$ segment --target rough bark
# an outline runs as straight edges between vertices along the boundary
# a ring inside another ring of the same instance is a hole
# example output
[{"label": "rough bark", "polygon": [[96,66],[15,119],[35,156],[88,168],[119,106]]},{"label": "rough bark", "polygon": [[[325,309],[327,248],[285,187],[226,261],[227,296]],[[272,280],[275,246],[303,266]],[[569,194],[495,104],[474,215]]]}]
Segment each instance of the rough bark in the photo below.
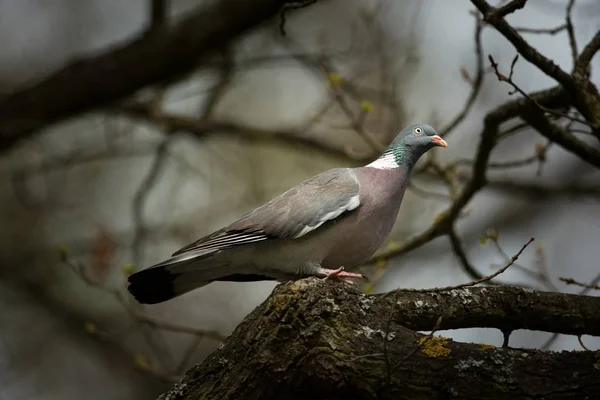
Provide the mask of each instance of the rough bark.
[{"label": "rough bark", "polygon": [[199,365],[189,370],[184,379],[169,392],[161,396],[161,400],[218,399],[504,399],[594,399],[600,392],[600,351],[549,352],[527,349],[499,348],[483,344],[461,343],[436,335],[429,337],[413,330],[431,330],[441,315],[441,329],[476,327],[496,327],[505,330],[528,329],[567,333],[600,335],[600,298],[534,291],[505,287],[470,288],[446,291],[403,291],[382,295],[368,296],[349,286],[311,278],[278,286],[269,298],[246,318],[220,348]]},{"label": "rough bark", "polygon": [[172,78],[190,71],[199,66],[199,60],[213,50],[222,48],[250,29],[275,16],[289,0],[219,0],[191,15],[175,26],[163,26],[130,42],[96,56],[74,62],[36,84],[0,100],[0,151],[7,150],[19,140],[50,124],[125,97],[146,86]]}]

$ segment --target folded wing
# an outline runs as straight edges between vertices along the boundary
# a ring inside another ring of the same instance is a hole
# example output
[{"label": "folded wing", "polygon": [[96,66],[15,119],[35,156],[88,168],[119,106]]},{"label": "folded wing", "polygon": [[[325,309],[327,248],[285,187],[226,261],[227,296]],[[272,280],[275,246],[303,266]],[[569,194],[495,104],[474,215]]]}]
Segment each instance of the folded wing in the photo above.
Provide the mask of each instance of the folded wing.
[{"label": "folded wing", "polygon": [[184,247],[173,254],[175,256],[190,252],[204,251],[209,252],[261,241],[280,238],[290,238],[297,239],[315,230],[328,221],[334,220],[343,214],[354,211],[360,204],[359,191],[360,187],[354,172],[348,168],[337,168],[322,173],[303,182],[265,204],[244,215],[239,219],[226,227],[218,231]]}]

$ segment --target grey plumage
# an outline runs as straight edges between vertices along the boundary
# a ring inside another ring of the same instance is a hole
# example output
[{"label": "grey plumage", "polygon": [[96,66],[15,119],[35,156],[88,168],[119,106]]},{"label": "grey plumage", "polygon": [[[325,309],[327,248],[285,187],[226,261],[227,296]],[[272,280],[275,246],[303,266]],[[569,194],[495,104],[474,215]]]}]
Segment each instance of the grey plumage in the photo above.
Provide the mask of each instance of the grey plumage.
[{"label": "grey plumage", "polygon": [[139,302],[152,304],[168,300],[214,281],[291,280],[309,276],[319,276],[337,279],[362,277],[350,271],[369,259],[385,241],[395,222],[412,167],[423,153],[433,147],[447,145],[428,124],[417,124],[405,128],[377,160],[362,168],[338,168],[326,171],[303,182],[261,206],[247,213],[233,223],[178,250],[169,259],[130,276],[128,289]]}]

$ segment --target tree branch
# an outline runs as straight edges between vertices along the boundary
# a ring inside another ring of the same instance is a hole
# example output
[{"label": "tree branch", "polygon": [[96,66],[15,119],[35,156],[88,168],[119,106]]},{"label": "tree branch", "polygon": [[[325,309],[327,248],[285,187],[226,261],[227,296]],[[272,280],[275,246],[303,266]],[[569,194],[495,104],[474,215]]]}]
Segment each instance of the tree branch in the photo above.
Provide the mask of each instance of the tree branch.
[{"label": "tree branch", "polygon": [[[600,336],[600,316],[597,311],[600,307],[600,297],[584,296],[505,286],[495,286],[493,287],[473,287],[440,292],[435,290],[413,291],[397,290],[393,295],[388,293],[385,304],[390,307],[394,301],[404,304],[398,310],[395,319],[404,326],[419,331],[431,329],[439,316],[443,319],[440,329],[495,328],[502,330],[518,330],[523,329],[575,335],[582,334]],[[376,298],[376,302],[383,301]],[[418,293],[417,297],[412,295]]]},{"label": "tree branch", "polygon": [[523,105],[519,112],[521,118],[535,129],[541,134],[550,140],[556,143],[577,156],[595,167],[600,168],[600,150],[591,146],[580,140],[574,135],[566,129],[558,125],[551,122],[536,105],[529,103]]},{"label": "tree branch", "polygon": [[[572,75],[563,70],[551,60],[547,58],[528,43],[504,18],[495,17],[501,9],[497,9],[489,5],[486,0],[470,0],[482,14],[484,21],[489,23],[510,42],[511,42],[519,54],[547,75],[557,81],[568,93],[572,99],[572,103],[588,122],[594,135],[600,138],[600,94],[597,88],[588,78],[588,68],[592,57],[600,48],[600,32],[588,43],[575,63]],[[568,3],[566,21],[569,26],[572,5]],[[573,33],[569,32],[572,50],[575,45]],[[524,1],[514,0],[511,3],[525,3]],[[521,7],[512,7],[511,12]],[[508,5],[501,8],[506,9]],[[507,14],[500,14],[501,17]]]},{"label": "tree branch", "polygon": [[597,351],[550,353],[533,350],[520,350],[480,344],[459,343],[443,337],[419,334],[411,330],[451,329],[478,326],[518,329],[547,329],[576,334],[585,331],[600,336],[600,298],[541,292],[511,288],[473,288],[443,292],[398,292],[392,295],[367,296],[348,286],[311,278],[278,286],[267,300],[249,315],[220,348],[199,365],[189,370],[182,382],[159,398],[174,400],[209,398],[240,399],[421,399],[505,399],[508,392],[512,398],[535,398],[554,399],[595,397],[600,390],[600,369],[593,366],[598,364]]},{"label": "tree branch", "polygon": [[166,24],[168,16],[169,8],[169,0],[149,0],[149,6],[150,10],[149,17],[149,23],[148,32],[151,33],[158,30]]},{"label": "tree branch", "polygon": [[281,7],[287,4],[289,0],[219,0],[193,13],[179,24],[171,27],[163,26],[154,31],[152,35],[146,35],[99,55],[76,61],[38,83],[6,97],[0,101],[0,152],[9,149],[18,141],[51,124],[97,107],[131,95],[136,91],[149,85],[156,84],[186,73],[197,67],[200,59],[217,49],[223,48],[248,30],[277,15]]},{"label": "tree branch", "polygon": [[[483,15],[483,19],[495,27],[507,40],[511,42],[520,55],[537,67],[547,75],[553,78],[562,85],[569,89],[574,88],[574,80],[571,75],[563,70],[551,60],[547,58],[527,43],[527,41],[509,24],[503,19],[507,14],[525,6],[525,1],[514,0],[510,3],[499,10],[491,6],[484,0],[470,0]],[[509,7],[510,4],[516,4],[521,7]],[[500,13],[503,8],[505,11]]]},{"label": "tree branch", "polygon": [[514,12],[519,9],[521,9],[526,5],[527,0],[512,0],[500,8],[494,9],[490,7],[490,11],[485,17],[486,22],[494,22],[494,23],[503,18],[507,15]]},{"label": "tree branch", "polygon": [[582,51],[577,60],[576,59],[575,69],[582,72],[586,70],[595,54],[600,50],[600,31],[598,31],[590,42],[586,46]]},{"label": "tree branch", "polygon": [[216,134],[234,136],[257,142],[262,142],[286,144],[298,147],[299,146],[313,150],[318,150],[333,157],[353,158],[343,147],[319,139],[320,135],[308,134],[299,130],[273,130],[239,124],[234,122],[216,121],[209,118],[200,119],[178,114],[162,112],[157,116],[148,105],[143,103],[132,103],[109,109],[110,112],[125,115],[134,119],[143,120],[156,124],[162,128],[166,134],[173,134],[179,132],[186,132],[200,139]]}]

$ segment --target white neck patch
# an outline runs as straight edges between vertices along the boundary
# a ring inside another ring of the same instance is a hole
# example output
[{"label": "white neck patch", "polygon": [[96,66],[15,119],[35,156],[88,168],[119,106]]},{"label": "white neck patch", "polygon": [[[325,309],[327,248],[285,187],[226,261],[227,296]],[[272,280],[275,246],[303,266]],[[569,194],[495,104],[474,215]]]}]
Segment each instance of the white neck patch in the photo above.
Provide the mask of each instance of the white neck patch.
[{"label": "white neck patch", "polygon": [[384,155],[366,166],[369,167],[379,169],[394,169],[399,167],[395,159],[395,155],[391,152]]}]

